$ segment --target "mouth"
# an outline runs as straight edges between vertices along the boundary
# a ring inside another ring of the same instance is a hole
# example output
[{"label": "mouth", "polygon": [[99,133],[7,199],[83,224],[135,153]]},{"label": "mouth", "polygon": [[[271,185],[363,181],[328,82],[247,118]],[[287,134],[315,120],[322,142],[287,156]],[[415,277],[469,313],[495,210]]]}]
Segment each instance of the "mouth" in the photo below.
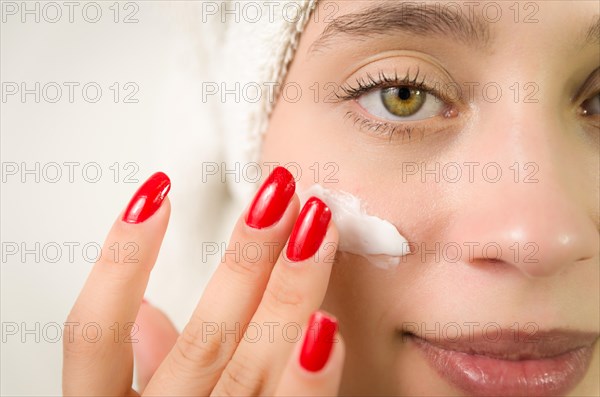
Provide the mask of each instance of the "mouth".
[{"label": "mouth", "polygon": [[485,396],[548,396],[565,395],[575,387],[585,376],[593,354],[593,346],[598,338],[598,334],[563,331],[536,332],[535,334],[526,334],[510,329],[497,330],[489,335],[477,335],[458,336],[453,339],[436,337],[432,334],[418,336],[412,333],[402,332],[401,337],[418,348],[431,366],[439,375],[455,387],[468,395]]}]

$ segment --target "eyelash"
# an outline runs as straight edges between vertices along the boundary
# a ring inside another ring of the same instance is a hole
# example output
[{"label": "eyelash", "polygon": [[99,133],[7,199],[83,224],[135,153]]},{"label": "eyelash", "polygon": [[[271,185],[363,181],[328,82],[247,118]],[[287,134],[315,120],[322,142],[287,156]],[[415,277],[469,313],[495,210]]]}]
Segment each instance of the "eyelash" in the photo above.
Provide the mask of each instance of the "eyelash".
[{"label": "eyelash", "polygon": [[[335,93],[338,102],[355,100],[365,94],[377,89],[382,89],[394,87],[403,86],[424,91],[428,94],[435,96],[438,100],[442,100],[438,90],[426,83],[428,77],[424,74],[419,80],[420,72],[418,68],[415,75],[411,76],[410,68],[404,77],[400,78],[395,70],[393,76],[388,76],[381,70],[376,77],[366,72],[366,79],[361,77],[357,78],[355,86],[348,84],[339,87],[343,94]],[[390,141],[394,135],[400,134],[403,142],[405,136],[410,142],[417,127],[413,124],[421,124],[414,121],[401,124],[367,118],[354,111],[348,111],[344,118],[352,118],[355,125],[360,123],[360,129],[365,128],[375,132],[380,135],[389,136]],[[425,131],[422,127],[420,133],[424,134]]]},{"label": "eyelash", "polygon": [[349,100],[356,99],[362,95],[377,88],[381,89],[399,86],[410,86],[411,88],[420,89],[430,93],[434,93],[435,89],[426,84],[426,75],[419,82],[419,68],[414,77],[410,77],[410,69],[403,78],[399,78],[397,72],[394,72],[394,76],[392,77],[387,76],[384,72],[380,71],[377,77],[373,77],[370,73],[366,73],[367,78],[365,79],[361,77],[356,79],[356,88],[348,84],[339,88],[345,93],[342,95],[336,94],[336,97],[340,100]]}]

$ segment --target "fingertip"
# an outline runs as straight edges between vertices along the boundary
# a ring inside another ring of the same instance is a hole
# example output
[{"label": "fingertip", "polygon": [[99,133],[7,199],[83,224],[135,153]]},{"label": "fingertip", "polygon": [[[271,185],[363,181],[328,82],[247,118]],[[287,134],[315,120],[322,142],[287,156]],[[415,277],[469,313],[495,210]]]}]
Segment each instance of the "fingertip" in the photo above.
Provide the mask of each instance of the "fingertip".
[{"label": "fingertip", "polygon": [[247,206],[238,220],[236,227],[236,229],[243,230],[244,236],[256,235],[256,233],[263,234],[270,234],[274,233],[277,235],[281,234],[287,236],[290,232],[298,215],[300,208],[300,200],[295,192],[287,204],[280,218],[276,221],[268,226],[258,227],[251,222],[249,224],[249,214],[251,210],[251,204]]},{"label": "fingertip", "polygon": [[245,212],[245,223],[250,227],[257,229],[262,229],[271,227],[280,221],[286,211],[289,207],[290,202],[295,193],[295,181],[293,176],[285,167],[276,167],[270,174],[257,191],[251,203]]},{"label": "fingertip", "polygon": [[162,172],[156,172],[145,181],[134,194],[130,200],[124,212],[122,219],[124,222],[136,224],[144,222],[158,211],[162,206],[171,188],[171,182],[169,177]]},{"label": "fingertip", "polygon": [[[318,361],[323,359],[322,352],[314,351],[315,347],[323,349],[323,343],[314,342],[315,334],[311,334],[311,326],[315,326],[315,320],[321,324],[321,328],[317,328],[315,332],[322,334],[328,329],[322,325],[327,322],[337,323],[334,317],[318,310],[312,315],[308,325],[304,329],[305,335],[296,345],[280,381],[276,395],[281,396],[295,395],[312,396],[332,396],[337,395],[341,381],[345,356],[345,344],[336,325],[334,334],[329,334],[332,342],[325,362],[322,366],[307,368],[305,354],[316,354]],[[308,349],[313,353],[306,353],[307,343],[311,344]]]}]

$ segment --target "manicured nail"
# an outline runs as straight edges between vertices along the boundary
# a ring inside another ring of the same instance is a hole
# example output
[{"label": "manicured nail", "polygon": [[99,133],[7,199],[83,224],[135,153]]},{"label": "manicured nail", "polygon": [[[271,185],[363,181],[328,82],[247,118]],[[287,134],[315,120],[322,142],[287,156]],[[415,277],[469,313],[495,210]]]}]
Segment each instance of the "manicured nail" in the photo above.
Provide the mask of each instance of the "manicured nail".
[{"label": "manicured nail", "polygon": [[283,167],[276,167],[263,184],[255,196],[248,212],[246,219],[246,223],[251,227],[258,229],[266,228],[274,224],[281,219],[295,191],[295,182],[291,173]]},{"label": "manicured nail", "polygon": [[157,172],[150,177],[136,192],[129,203],[122,219],[124,222],[137,224],[145,221],[156,212],[161,205],[170,190],[171,184],[170,180],[167,175],[161,172]]},{"label": "manicured nail", "polygon": [[338,328],[337,320],[333,317],[329,316],[322,312],[318,311],[312,314],[310,318],[306,336],[304,340],[300,356],[300,363],[302,367],[311,372],[318,372],[325,366],[330,356],[333,346],[334,338]]},{"label": "manicured nail", "polygon": [[311,196],[305,204],[301,211],[292,231],[289,241],[286,254],[289,259],[293,261],[302,261],[314,255],[320,246],[325,236],[329,222],[331,218],[331,212],[327,205],[319,199]]}]

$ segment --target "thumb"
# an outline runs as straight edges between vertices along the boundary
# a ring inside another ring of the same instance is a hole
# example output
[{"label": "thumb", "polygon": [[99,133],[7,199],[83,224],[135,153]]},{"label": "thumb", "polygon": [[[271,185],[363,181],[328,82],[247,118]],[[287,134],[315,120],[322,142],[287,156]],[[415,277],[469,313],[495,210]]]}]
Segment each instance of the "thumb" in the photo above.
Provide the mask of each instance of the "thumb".
[{"label": "thumb", "polygon": [[157,369],[174,345],[178,336],[178,332],[166,315],[160,310],[144,300],[141,305],[136,319],[136,324],[138,327],[138,332],[131,337],[137,341],[133,345],[134,359],[136,370],[138,390],[141,394]]}]

